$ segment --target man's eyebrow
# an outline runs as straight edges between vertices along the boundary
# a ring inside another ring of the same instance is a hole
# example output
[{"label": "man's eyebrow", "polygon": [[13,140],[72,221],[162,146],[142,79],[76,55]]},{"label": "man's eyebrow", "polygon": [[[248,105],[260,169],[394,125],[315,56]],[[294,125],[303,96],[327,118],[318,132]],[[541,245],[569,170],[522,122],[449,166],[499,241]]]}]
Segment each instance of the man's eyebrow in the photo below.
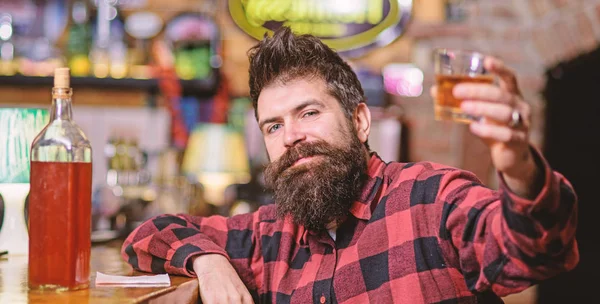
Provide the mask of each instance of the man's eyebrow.
[{"label": "man's eyebrow", "polygon": [[[323,108],[324,106],[322,102],[316,99],[310,99],[301,103],[292,110],[294,114],[301,111],[305,108],[309,106],[316,106],[320,108]],[[266,123],[267,124],[277,121],[278,119],[279,121],[279,117],[271,117],[263,120],[259,122],[259,127],[261,131]]]}]

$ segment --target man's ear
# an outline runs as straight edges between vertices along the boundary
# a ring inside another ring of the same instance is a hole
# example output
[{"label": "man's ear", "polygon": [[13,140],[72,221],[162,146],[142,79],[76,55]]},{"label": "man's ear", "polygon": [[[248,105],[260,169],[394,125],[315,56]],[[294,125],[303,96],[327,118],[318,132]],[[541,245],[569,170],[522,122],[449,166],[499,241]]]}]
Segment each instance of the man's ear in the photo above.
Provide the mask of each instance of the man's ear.
[{"label": "man's ear", "polygon": [[364,143],[366,142],[370,133],[371,118],[371,114],[369,109],[366,103],[359,103],[354,113],[353,117],[355,130],[358,137],[361,142]]}]

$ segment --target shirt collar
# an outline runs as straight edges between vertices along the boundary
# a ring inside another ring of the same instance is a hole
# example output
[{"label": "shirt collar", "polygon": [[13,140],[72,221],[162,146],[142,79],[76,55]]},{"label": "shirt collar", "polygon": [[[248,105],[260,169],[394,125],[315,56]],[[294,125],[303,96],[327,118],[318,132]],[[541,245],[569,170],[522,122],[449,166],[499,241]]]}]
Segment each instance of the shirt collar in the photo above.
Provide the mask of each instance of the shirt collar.
[{"label": "shirt collar", "polygon": [[362,190],[359,198],[352,205],[350,211],[352,215],[359,219],[366,220],[370,219],[374,208],[377,205],[372,203],[378,200],[382,188],[383,180],[383,175],[386,165],[376,152],[372,152],[370,160],[368,162],[367,172],[368,176]]}]

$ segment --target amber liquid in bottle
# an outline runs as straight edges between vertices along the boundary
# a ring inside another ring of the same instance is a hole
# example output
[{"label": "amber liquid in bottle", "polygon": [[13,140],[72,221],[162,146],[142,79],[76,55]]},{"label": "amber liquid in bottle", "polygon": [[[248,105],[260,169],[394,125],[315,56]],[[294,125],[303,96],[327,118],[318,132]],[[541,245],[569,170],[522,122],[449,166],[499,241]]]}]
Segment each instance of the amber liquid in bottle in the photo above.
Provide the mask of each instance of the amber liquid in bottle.
[{"label": "amber liquid in bottle", "polygon": [[91,146],[84,134],[72,119],[71,108],[71,89],[69,88],[68,69],[56,69],[50,121],[32,143],[29,207],[29,249],[28,282],[30,289],[53,290],[74,290],[89,287],[91,239],[91,208],[92,180]]}]

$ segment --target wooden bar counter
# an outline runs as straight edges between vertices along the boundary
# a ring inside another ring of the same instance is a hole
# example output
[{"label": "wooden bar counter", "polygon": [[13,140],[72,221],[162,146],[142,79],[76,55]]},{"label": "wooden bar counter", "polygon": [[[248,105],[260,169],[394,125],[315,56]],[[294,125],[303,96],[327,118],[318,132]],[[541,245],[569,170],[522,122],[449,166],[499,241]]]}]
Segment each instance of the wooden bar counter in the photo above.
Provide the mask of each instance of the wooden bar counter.
[{"label": "wooden bar counter", "polygon": [[95,277],[97,271],[112,275],[148,275],[148,274],[135,271],[125,262],[121,258],[119,252],[120,242],[92,246],[91,259],[90,288],[76,291],[55,292],[47,291],[43,292],[37,291],[29,291],[27,287],[27,255],[10,255],[0,257],[0,303],[105,303],[198,303],[198,284],[196,279],[177,276],[170,276],[172,286],[166,287],[138,288],[122,287],[95,287]]}]

